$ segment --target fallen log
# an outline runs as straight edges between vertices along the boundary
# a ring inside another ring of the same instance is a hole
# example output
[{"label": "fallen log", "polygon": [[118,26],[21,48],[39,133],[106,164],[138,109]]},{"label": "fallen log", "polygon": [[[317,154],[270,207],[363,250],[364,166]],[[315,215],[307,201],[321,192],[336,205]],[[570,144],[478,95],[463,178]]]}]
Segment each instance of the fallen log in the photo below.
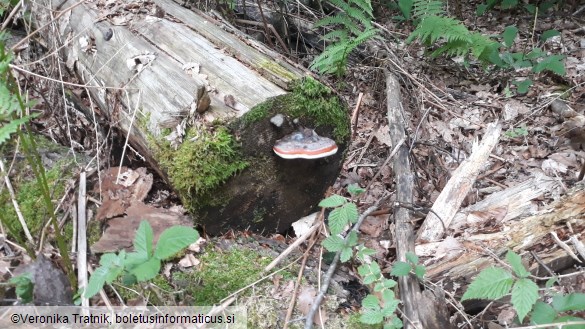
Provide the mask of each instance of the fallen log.
[{"label": "fallen log", "polygon": [[[294,221],[310,212],[337,177],[349,138],[349,122],[346,107],[332,91],[312,78],[304,71],[227,25],[222,25],[201,13],[195,13],[169,0],[145,1],[107,1],[85,2],[54,0],[46,6],[54,11],[34,9],[41,26],[55,15],[59,15],[58,24],[42,33],[48,45],[55,40],[65,40],[53,46],[61,48],[68,69],[77,75],[99,107],[99,112],[127,134],[129,142],[159,175],[169,183],[198,223],[209,233],[216,234],[232,229],[250,229],[255,231],[282,232]],[[273,148],[276,142],[296,131],[303,144],[300,149],[285,150]]]}]

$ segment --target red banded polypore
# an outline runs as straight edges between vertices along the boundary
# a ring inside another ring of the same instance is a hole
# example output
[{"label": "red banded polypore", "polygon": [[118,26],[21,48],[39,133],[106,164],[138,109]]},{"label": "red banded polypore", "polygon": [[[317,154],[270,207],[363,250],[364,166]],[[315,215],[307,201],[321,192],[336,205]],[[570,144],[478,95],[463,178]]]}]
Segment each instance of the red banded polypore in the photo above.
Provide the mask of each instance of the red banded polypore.
[{"label": "red banded polypore", "polygon": [[335,142],[331,139],[326,137],[322,137],[316,134],[314,130],[305,128],[301,128],[303,129],[288,135],[277,141],[273,147],[275,153],[282,158],[287,159],[295,159],[299,158],[308,159],[314,159],[326,157],[335,154],[338,148]]}]

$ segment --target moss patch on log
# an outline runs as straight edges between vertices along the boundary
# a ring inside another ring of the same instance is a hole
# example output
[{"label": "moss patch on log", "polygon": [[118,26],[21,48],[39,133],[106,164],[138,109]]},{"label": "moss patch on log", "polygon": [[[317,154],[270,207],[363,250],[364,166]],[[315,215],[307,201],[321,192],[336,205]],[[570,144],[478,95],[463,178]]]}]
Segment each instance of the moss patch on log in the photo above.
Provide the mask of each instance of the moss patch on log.
[{"label": "moss patch on log", "polygon": [[188,131],[184,141],[176,151],[171,147],[170,143],[162,138],[156,143],[151,143],[155,148],[155,154],[162,168],[166,172],[173,187],[179,194],[187,210],[194,211],[203,206],[216,205],[223,201],[211,192],[237,172],[247,167],[248,163],[239,154],[234,138],[225,127],[219,127],[214,130],[197,129],[193,128]]},{"label": "moss patch on log", "polygon": [[269,101],[257,106],[244,115],[241,119],[243,123],[248,124],[255,123],[274,113],[279,113],[287,115],[294,118],[305,119],[315,124],[315,128],[326,125],[333,126],[333,134],[336,142],[341,143],[346,140],[350,133],[350,129],[347,112],[345,107],[337,96],[327,87],[311,77],[307,77],[292,84],[293,88],[291,93],[273,98]]}]

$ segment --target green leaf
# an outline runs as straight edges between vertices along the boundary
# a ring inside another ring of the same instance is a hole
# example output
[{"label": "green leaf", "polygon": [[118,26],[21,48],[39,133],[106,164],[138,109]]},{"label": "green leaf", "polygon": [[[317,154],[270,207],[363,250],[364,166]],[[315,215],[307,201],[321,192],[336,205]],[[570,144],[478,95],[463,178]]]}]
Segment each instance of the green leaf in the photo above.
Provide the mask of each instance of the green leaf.
[{"label": "green leaf", "polygon": [[585,293],[572,293],[567,295],[555,295],[553,298],[552,305],[557,312],[576,311],[581,311],[585,310]]},{"label": "green leaf", "polygon": [[396,261],[393,266],[390,274],[394,276],[400,277],[401,276],[407,276],[409,273],[411,269],[411,265],[408,263],[400,261]]},{"label": "green leaf", "polygon": [[546,281],[545,286],[546,288],[550,288],[554,286],[558,281],[558,276],[557,278],[556,276],[551,278]]},{"label": "green leaf", "polygon": [[345,247],[347,248],[343,248],[340,255],[340,261],[344,263],[351,259],[351,258],[353,255],[353,249],[350,247]]},{"label": "green leaf", "polygon": [[[584,321],[584,319],[579,317],[573,316],[563,316],[558,318],[553,322],[556,323],[561,323],[577,321]],[[585,325],[581,324],[578,324],[574,325],[565,325],[561,328],[563,329],[585,329]]]},{"label": "green leaf", "polygon": [[519,94],[523,94],[527,93],[530,86],[532,86],[533,82],[531,79],[525,79],[527,80],[519,81],[513,81],[512,83],[517,86],[517,91]]},{"label": "green leaf", "polygon": [[517,6],[518,2],[518,0],[502,0],[501,4],[501,8],[505,10],[507,9],[511,9]]},{"label": "green leaf", "polygon": [[562,55],[552,55],[542,59],[542,60],[533,67],[533,72],[539,73],[545,70],[548,70],[561,76],[565,76],[566,72],[563,62],[561,61],[565,57]]},{"label": "green leaf", "polygon": [[1,145],[9,139],[10,139],[10,136],[18,130],[20,125],[25,123],[29,121],[32,117],[37,116],[35,115],[33,116],[25,116],[21,118],[12,120],[6,124],[2,124],[0,127],[0,145]]},{"label": "green leaf", "polygon": [[472,299],[485,299],[496,300],[508,294],[514,282],[514,279],[510,273],[500,268],[491,267],[482,271],[469,286],[467,290],[462,297],[461,301]]},{"label": "green leaf", "polygon": [[518,30],[516,26],[507,26],[502,34],[502,37],[504,41],[505,47],[510,48],[514,42],[518,32]]},{"label": "green leaf", "polygon": [[397,282],[393,280],[389,279],[382,279],[384,280],[380,280],[374,287],[374,291],[379,292],[383,290],[390,289],[396,286],[397,284]]},{"label": "green leaf", "polygon": [[549,305],[541,301],[537,301],[535,305],[531,314],[531,321],[535,324],[545,324],[553,322],[557,315],[557,312]]},{"label": "green leaf", "polygon": [[382,313],[385,317],[389,317],[393,315],[395,312],[400,302],[398,299],[391,299],[393,300],[386,301],[383,308],[382,309]]},{"label": "green leaf", "polygon": [[518,277],[523,278],[528,277],[531,273],[527,271],[522,263],[521,257],[517,254],[510,250],[509,250],[506,255],[506,259],[511,266],[515,273]]},{"label": "green leaf", "polygon": [[340,206],[346,203],[347,201],[345,198],[339,195],[334,194],[328,197],[321,201],[318,205],[319,207],[328,208],[332,208]]},{"label": "green leaf", "polygon": [[173,256],[184,248],[195,242],[199,239],[199,234],[194,228],[183,226],[174,226],[163,231],[158,240],[154,254],[154,258],[161,260],[167,259]]},{"label": "green leaf", "polygon": [[360,317],[360,322],[366,324],[377,324],[382,323],[383,319],[383,315],[381,311],[382,310],[366,310]]},{"label": "green leaf", "polygon": [[517,280],[512,289],[511,301],[517,313],[521,323],[526,315],[528,314],[538,299],[538,286],[534,282],[526,278],[522,278]]},{"label": "green leaf", "polygon": [[136,232],[134,239],[134,250],[138,255],[136,256],[146,259],[152,257],[153,239],[153,232],[151,227],[148,221],[142,220]]},{"label": "green leaf", "polygon": [[542,33],[541,38],[541,39],[543,42],[547,40],[552,37],[560,35],[560,32],[556,30],[552,29],[554,30],[548,30]]},{"label": "green leaf", "polygon": [[329,227],[331,231],[331,234],[334,235],[339,234],[344,231],[344,230],[348,224],[348,219],[346,215],[346,213],[341,211],[341,207],[332,210],[329,215],[328,220]]},{"label": "green leaf", "polygon": [[32,272],[27,272],[20,275],[12,277],[8,282],[15,285],[15,291],[16,295],[22,303],[29,303],[33,301],[33,295],[34,285],[32,281]]},{"label": "green leaf", "polygon": [[362,245],[363,246],[358,247],[358,249],[356,255],[357,259],[363,262],[367,256],[375,255],[376,253],[376,251],[372,249],[368,248],[367,248]]},{"label": "green leaf", "polygon": [[423,279],[426,272],[426,267],[422,265],[416,265],[414,268],[415,275],[421,280]]},{"label": "green leaf", "polygon": [[412,264],[417,264],[419,260],[418,256],[414,253],[412,252],[407,252],[405,255],[406,259]]},{"label": "green leaf", "polygon": [[161,266],[161,261],[156,258],[150,258],[149,260],[137,266],[130,271],[131,274],[133,274],[138,282],[142,282],[150,280],[154,278],[159,273]]},{"label": "green leaf", "polygon": [[410,19],[412,14],[413,4],[414,0],[399,0],[398,2],[398,6],[401,12],[406,19]]},{"label": "green leaf", "polygon": [[83,295],[86,298],[90,298],[97,294],[103,287],[105,283],[107,275],[108,277],[109,268],[102,266],[96,268],[90,277],[88,284]]},{"label": "green leaf", "polygon": [[476,14],[477,16],[481,16],[487,11],[488,7],[486,4],[479,4],[476,10]]},{"label": "green leaf", "polygon": [[366,190],[360,187],[356,184],[349,184],[347,188],[349,193],[353,196],[357,196],[361,194]]},{"label": "green leaf", "polygon": [[375,309],[380,309],[380,304],[378,299],[376,296],[369,294],[362,300],[362,307],[368,309],[372,309],[377,310]]},{"label": "green leaf", "polygon": [[344,239],[337,235],[331,235],[322,242],[322,244],[328,251],[332,252],[336,252],[341,250],[345,247],[345,243]]},{"label": "green leaf", "polygon": [[359,215],[357,207],[354,203],[347,203],[345,204],[339,208],[338,208],[334,210],[339,210],[340,214],[344,219],[345,220],[352,223],[356,223],[358,219]]},{"label": "green leaf", "polygon": [[350,231],[346,239],[347,246],[354,247],[352,246],[356,246],[358,241],[358,237],[357,232],[353,231]]}]

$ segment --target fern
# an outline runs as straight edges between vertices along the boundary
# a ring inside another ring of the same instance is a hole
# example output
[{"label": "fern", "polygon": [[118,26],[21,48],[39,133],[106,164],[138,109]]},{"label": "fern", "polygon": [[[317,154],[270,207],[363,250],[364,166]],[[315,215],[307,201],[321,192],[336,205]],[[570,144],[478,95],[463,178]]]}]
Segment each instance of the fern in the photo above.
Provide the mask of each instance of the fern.
[{"label": "fern", "polygon": [[413,7],[413,17],[418,18],[422,18],[430,16],[441,16],[445,14],[443,7],[444,5],[442,1],[438,0],[415,0]]},{"label": "fern", "polygon": [[334,26],[335,29],[325,34],[321,39],[326,42],[332,42],[324,49],[323,53],[316,57],[311,64],[310,68],[316,70],[322,74],[336,74],[339,76],[343,75],[345,71],[349,54],[360,45],[370,39],[374,38],[379,31],[372,26],[373,14],[373,10],[370,0],[330,0],[330,2],[342,10],[334,16],[326,17],[317,22],[313,27]]}]

